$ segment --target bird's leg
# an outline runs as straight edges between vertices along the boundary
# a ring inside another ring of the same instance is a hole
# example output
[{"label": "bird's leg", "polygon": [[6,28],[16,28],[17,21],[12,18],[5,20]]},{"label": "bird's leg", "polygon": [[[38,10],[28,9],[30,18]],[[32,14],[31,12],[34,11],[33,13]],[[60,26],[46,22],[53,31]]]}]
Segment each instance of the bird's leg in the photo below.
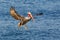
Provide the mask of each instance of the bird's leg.
[{"label": "bird's leg", "polygon": [[18,23],[18,29],[23,25],[20,23]]},{"label": "bird's leg", "polygon": [[21,23],[18,23],[18,28],[22,26],[23,22],[19,22]]},{"label": "bird's leg", "polygon": [[27,25],[24,25],[26,30],[28,30],[28,29]]}]

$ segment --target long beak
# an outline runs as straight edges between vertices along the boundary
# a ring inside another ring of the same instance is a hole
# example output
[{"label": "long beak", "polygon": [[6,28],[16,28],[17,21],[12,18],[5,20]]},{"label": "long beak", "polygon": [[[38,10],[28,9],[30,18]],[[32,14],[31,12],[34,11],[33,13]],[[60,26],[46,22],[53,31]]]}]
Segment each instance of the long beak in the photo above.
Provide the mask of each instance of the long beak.
[{"label": "long beak", "polygon": [[34,17],[32,15],[32,20],[34,23]]},{"label": "long beak", "polygon": [[34,21],[33,14],[32,16],[31,12],[28,12],[28,17],[32,18],[32,21]]}]

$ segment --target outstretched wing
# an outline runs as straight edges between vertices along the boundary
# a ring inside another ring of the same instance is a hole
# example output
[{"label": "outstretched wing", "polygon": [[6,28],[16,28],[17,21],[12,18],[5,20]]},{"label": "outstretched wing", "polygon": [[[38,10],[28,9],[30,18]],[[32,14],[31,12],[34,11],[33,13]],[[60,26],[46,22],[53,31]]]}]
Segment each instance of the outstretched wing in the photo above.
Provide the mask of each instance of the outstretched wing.
[{"label": "outstretched wing", "polygon": [[19,13],[18,15],[16,11],[12,6],[10,9],[10,13],[12,17],[13,17],[17,20],[21,20],[25,18],[24,17],[19,15]]}]

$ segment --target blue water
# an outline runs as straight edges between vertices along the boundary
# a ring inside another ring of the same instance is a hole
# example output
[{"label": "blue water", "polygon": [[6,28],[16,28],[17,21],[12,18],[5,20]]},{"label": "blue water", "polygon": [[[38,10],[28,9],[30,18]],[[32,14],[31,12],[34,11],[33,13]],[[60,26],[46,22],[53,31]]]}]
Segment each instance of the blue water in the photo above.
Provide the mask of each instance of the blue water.
[{"label": "blue water", "polygon": [[[11,1],[7,0],[0,0],[0,40],[60,40],[60,0],[9,0]],[[40,16],[36,16],[34,17],[34,21],[33,23],[31,19],[31,21],[27,23],[28,29],[29,30],[25,30],[24,26],[22,26],[18,31],[18,24],[17,26],[18,22],[21,22],[18,20],[16,20],[11,16],[9,10],[10,12],[10,8],[11,6],[15,7],[16,10],[20,15],[27,16],[27,12],[29,11],[34,15],[38,13],[42,13],[41,12],[44,14]]]}]

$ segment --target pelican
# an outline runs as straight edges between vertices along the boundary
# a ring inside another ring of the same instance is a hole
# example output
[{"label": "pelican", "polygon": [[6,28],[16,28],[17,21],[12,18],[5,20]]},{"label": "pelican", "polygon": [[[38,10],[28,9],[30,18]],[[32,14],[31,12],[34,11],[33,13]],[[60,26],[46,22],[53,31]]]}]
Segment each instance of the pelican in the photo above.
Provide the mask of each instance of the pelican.
[{"label": "pelican", "polygon": [[10,11],[11,16],[17,20],[20,20],[19,24],[18,22],[18,27],[22,27],[20,26],[25,25],[25,29],[27,29],[27,27],[26,23],[30,21],[32,19],[33,21],[33,17],[31,13],[32,12],[28,12],[28,13],[27,17],[22,16],[18,14],[14,8],[15,7],[12,7],[11,6]]}]

